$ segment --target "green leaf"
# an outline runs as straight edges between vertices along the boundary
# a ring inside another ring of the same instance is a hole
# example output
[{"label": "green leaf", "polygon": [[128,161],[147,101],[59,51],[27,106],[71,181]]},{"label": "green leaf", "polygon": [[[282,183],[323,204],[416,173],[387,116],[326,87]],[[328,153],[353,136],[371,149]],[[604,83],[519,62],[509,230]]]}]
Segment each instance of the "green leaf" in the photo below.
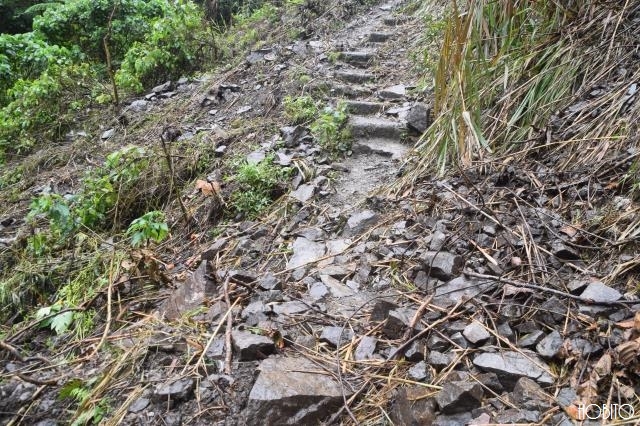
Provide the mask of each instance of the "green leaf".
[{"label": "green leaf", "polygon": [[68,331],[69,327],[73,321],[73,312],[69,311],[68,312],[64,312],[52,318],[51,325],[51,329],[55,331],[59,335],[63,334]]}]

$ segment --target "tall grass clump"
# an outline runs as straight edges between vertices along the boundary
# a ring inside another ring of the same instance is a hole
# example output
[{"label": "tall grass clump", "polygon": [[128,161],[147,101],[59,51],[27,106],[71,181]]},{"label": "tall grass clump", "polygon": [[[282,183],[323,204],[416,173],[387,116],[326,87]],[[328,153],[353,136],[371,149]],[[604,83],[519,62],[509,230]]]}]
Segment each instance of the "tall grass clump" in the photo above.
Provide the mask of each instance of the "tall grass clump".
[{"label": "tall grass clump", "polygon": [[[616,2],[589,0],[534,1],[530,0],[468,0],[464,2],[455,1],[451,4],[435,73],[434,125],[424,134],[419,145],[420,157],[413,179],[433,172],[433,163],[441,174],[451,162],[458,161],[463,165],[489,157],[495,153],[518,150],[553,135],[554,148],[567,148],[567,143],[574,143],[568,148],[577,155],[583,147],[573,142],[593,140],[590,150],[601,150],[603,143],[620,139],[627,131],[628,118],[620,119],[621,104],[611,98],[590,100],[589,108],[567,122],[573,129],[561,128],[557,115],[564,108],[585,98],[600,81],[612,81],[615,67],[626,64],[631,58],[629,50],[623,47],[633,40],[633,17],[640,1]],[[632,79],[618,80],[620,92],[627,90]]]}]

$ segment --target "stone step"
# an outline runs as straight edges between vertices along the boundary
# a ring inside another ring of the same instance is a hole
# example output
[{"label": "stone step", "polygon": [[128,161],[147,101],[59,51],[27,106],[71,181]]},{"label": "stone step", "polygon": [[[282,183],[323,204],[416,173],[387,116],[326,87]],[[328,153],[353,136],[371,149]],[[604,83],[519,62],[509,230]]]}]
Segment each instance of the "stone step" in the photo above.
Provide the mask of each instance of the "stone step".
[{"label": "stone step", "polygon": [[406,133],[406,126],[397,121],[375,117],[355,116],[351,116],[349,119],[349,124],[352,136],[357,139],[390,139],[399,142],[402,140]]},{"label": "stone step", "polygon": [[392,33],[382,32],[373,32],[369,34],[369,36],[368,41],[372,43],[379,43],[386,42],[392,35]]},{"label": "stone step", "polygon": [[377,102],[364,101],[356,100],[349,100],[344,103],[346,103],[348,112],[355,115],[374,115],[382,112],[385,108],[385,104]]},{"label": "stone step", "polygon": [[371,73],[358,71],[354,70],[342,70],[337,72],[336,70],[335,77],[343,81],[353,83],[363,84],[374,80],[375,76]]},{"label": "stone step", "polygon": [[345,51],[340,53],[340,59],[346,63],[354,66],[361,67],[365,67],[369,65],[373,60],[375,56],[373,52],[367,51]]},{"label": "stone step", "polygon": [[394,159],[400,159],[410,150],[409,146],[405,144],[387,139],[380,139],[375,138],[371,139],[357,139],[352,145],[352,151],[353,155],[366,155],[375,154]]},{"label": "stone step", "polygon": [[368,97],[373,93],[372,89],[355,84],[343,84],[336,81],[316,81],[307,85],[307,90],[312,93],[315,93],[323,96],[342,97],[350,99],[354,99]]},{"label": "stone step", "polygon": [[392,17],[384,18],[383,22],[384,22],[385,25],[390,26],[396,26],[404,24],[408,22],[411,18],[407,16],[394,16]]}]

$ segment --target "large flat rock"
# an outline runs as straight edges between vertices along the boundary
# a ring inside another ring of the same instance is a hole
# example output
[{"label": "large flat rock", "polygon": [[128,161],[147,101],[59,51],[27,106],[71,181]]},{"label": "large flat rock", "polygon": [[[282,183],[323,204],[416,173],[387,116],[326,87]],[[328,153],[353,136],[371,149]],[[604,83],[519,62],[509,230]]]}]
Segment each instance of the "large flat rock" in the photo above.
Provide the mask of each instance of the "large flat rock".
[{"label": "large flat rock", "polygon": [[524,351],[520,352],[512,351],[507,351],[498,353],[483,353],[475,357],[473,361],[474,365],[483,370],[496,373],[502,385],[507,389],[513,389],[518,380],[523,377],[527,377],[543,385],[549,385],[554,383],[554,379],[545,361],[532,352]]},{"label": "large flat rock", "polygon": [[312,241],[303,237],[298,237],[293,244],[293,255],[287,264],[287,269],[293,269],[318,260],[323,257],[326,251],[326,245],[322,242]]},{"label": "large flat rock", "polygon": [[[304,425],[318,424],[337,410],[343,404],[342,388],[338,382],[329,374],[313,363],[305,358],[279,358],[273,357],[263,361],[259,368],[260,373],[250,393],[244,416],[247,425]],[[347,398],[353,393],[345,389]]]}]

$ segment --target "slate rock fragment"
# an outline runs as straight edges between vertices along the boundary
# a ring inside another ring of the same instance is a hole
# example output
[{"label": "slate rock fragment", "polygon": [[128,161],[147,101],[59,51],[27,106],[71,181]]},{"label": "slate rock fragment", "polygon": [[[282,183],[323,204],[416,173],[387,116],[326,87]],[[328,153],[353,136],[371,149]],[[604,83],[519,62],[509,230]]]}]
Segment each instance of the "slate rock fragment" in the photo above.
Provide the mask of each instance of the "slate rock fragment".
[{"label": "slate rock fragment", "polygon": [[476,382],[457,381],[445,383],[436,396],[436,401],[441,412],[445,414],[456,414],[470,411],[478,407],[480,407],[484,393],[481,385]]},{"label": "slate rock fragment", "polygon": [[343,391],[349,398],[353,393],[348,387],[344,389],[330,374],[323,374],[321,369],[315,364],[305,358],[284,358],[272,357],[262,361],[259,367],[260,373],[250,393],[243,417],[246,424],[250,426],[259,426],[267,424],[289,425],[310,424],[318,424],[330,414],[335,412],[343,403]]},{"label": "slate rock fragment", "polygon": [[475,366],[485,371],[493,372],[497,374],[501,382],[506,389],[513,389],[517,381],[522,377],[528,377],[544,385],[552,384],[554,380],[545,362],[535,354],[527,351],[518,352],[514,351],[504,351],[506,352],[494,353],[488,352],[482,353],[474,358],[473,362]]},{"label": "slate rock fragment", "polygon": [[232,331],[232,337],[234,352],[238,357],[238,361],[250,361],[263,359],[272,354],[276,351],[275,345],[272,339],[266,336],[255,334],[247,331],[237,330]]}]

